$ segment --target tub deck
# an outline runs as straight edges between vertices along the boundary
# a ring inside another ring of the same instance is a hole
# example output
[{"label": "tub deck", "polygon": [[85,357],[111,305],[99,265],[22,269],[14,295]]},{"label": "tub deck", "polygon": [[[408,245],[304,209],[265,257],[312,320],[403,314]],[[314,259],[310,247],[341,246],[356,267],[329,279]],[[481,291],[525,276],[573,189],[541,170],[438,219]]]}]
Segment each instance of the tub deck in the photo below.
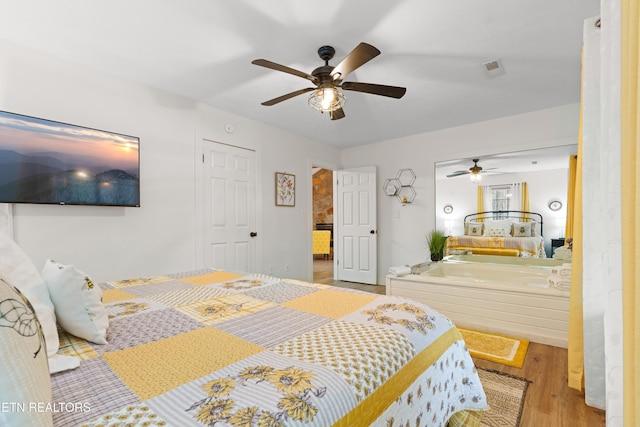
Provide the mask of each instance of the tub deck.
[{"label": "tub deck", "polygon": [[[450,318],[457,326],[490,332],[511,335],[532,341],[566,348],[568,339],[569,303],[569,292],[563,291],[550,287],[543,287],[536,275],[540,272],[539,266],[532,266],[532,276],[526,279],[522,277],[522,267],[505,266],[503,277],[487,277],[480,279],[469,276],[446,276],[443,272],[442,263],[436,263],[415,274],[400,277],[386,276],[386,294],[407,297],[424,303]],[[466,266],[461,270],[467,275],[473,266]],[[486,269],[486,265],[480,264],[480,270]],[[501,271],[502,267],[498,266],[494,270]]]}]

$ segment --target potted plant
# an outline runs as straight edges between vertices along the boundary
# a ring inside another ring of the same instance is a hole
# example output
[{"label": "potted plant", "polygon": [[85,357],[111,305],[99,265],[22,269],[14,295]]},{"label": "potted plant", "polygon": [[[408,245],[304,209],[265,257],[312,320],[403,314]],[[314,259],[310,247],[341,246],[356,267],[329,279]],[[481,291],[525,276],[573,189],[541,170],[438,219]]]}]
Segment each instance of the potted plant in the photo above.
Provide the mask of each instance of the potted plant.
[{"label": "potted plant", "polygon": [[430,253],[431,261],[439,261],[443,259],[444,254],[444,250],[447,237],[443,231],[435,229],[437,230],[433,230],[427,234],[427,242]]}]

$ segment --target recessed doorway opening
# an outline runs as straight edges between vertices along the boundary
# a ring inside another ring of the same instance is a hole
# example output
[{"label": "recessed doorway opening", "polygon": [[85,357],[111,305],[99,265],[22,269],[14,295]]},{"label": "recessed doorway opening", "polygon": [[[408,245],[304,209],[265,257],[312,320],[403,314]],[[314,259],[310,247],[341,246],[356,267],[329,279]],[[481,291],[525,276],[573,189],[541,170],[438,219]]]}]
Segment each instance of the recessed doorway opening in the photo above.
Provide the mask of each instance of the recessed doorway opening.
[{"label": "recessed doorway opening", "polygon": [[313,166],[312,171],[312,190],[313,220],[313,282],[320,282],[334,279],[334,262],[333,258],[334,254],[333,233],[334,212],[333,199],[333,171],[328,169]]}]

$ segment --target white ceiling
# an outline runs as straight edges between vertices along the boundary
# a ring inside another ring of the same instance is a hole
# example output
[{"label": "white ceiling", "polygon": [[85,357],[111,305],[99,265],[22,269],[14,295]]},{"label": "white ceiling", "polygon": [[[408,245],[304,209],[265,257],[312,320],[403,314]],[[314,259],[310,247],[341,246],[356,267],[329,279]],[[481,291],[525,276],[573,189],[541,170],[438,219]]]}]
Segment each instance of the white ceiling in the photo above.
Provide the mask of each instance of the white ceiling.
[{"label": "white ceiling", "polygon": [[[558,169],[568,169],[570,155],[577,154],[577,144],[554,147],[520,151],[475,157],[478,161],[478,166],[483,168],[482,174],[505,174],[535,172]],[[474,164],[471,158],[439,162],[435,164],[435,172],[436,180],[469,180],[469,174],[452,177],[446,176],[458,171],[468,171]]]},{"label": "white ceiling", "polygon": [[[352,146],[578,102],[583,20],[599,14],[599,0],[437,0],[367,1],[327,0],[320,2],[293,0],[121,0],[99,1],[75,0],[1,0],[0,37],[127,80],[172,92],[339,148]],[[262,58],[309,73],[324,62],[316,55],[320,45],[332,45],[337,52],[330,64],[335,65],[360,42],[364,41],[377,47],[383,53],[348,76],[345,80],[407,87],[407,93],[401,100],[348,91],[344,119],[334,121],[307,106],[306,93],[269,108],[259,103],[310,85],[305,79],[250,64],[253,59]],[[506,74],[488,78],[482,63],[499,59]]]}]

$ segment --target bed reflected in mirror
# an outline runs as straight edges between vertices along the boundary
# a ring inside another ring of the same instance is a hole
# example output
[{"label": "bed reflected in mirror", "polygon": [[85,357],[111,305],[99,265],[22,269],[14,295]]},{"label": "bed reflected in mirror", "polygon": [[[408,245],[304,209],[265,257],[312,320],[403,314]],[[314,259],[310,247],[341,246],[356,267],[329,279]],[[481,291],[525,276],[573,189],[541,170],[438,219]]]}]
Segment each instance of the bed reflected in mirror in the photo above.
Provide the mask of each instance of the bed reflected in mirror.
[{"label": "bed reflected in mirror", "polygon": [[[507,220],[507,214],[495,214],[471,218],[466,216],[486,211],[526,211],[539,214],[540,228],[538,232],[542,237],[543,248],[540,257],[552,257],[555,251],[564,246],[566,223],[570,157],[577,153],[577,144],[482,156],[439,162],[435,164],[436,199],[435,208],[436,227],[450,236],[461,238],[474,234],[487,237],[500,233],[499,227],[494,227],[497,223],[491,223],[489,229],[487,221]],[[508,232],[505,225],[503,233],[512,242],[504,242],[506,246],[518,246],[513,237],[532,237],[535,233],[526,222],[531,222],[534,215],[515,214],[511,221],[520,225],[516,228],[511,225]],[[537,255],[510,247],[512,255],[528,257]],[[473,229],[469,228],[470,219],[482,225]],[[492,255],[491,251],[479,251],[486,255]],[[503,251],[494,255],[505,255]]]}]

